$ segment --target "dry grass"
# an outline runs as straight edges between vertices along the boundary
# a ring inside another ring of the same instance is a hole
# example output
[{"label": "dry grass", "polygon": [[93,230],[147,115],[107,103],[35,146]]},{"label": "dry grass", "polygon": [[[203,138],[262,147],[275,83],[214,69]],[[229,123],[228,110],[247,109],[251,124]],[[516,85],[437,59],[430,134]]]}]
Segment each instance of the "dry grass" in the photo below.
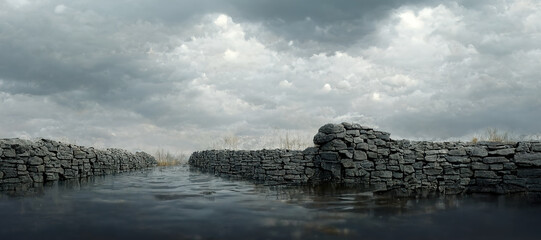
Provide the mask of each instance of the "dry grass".
[{"label": "dry grass", "polygon": [[275,129],[257,137],[249,136],[238,136],[232,133],[218,137],[208,142],[208,145],[203,149],[225,149],[234,150],[243,149],[247,150],[254,149],[273,149],[277,148],[281,149],[298,150],[303,150],[309,147],[313,146],[312,139],[313,135],[307,135],[300,131],[294,131],[279,129]]},{"label": "dry grass", "polygon": [[188,159],[187,155],[183,153],[177,154],[172,154],[169,152],[163,149],[158,149],[154,155],[154,156],[158,163],[158,166],[169,166],[178,165],[186,163]]},{"label": "dry grass", "polygon": [[489,142],[498,142],[503,143],[508,142],[515,141],[519,138],[513,138],[509,132],[505,131],[501,131],[495,128],[487,128],[483,134],[479,136],[475,137],[471,140],[472,143],[476,143],[480,141]]},{"label": "dry grass", "polygon": [[279,145],[281,149],[298,150],[303,150],[313,145],[312,143],[312,139],[306,139],[306,138],[296,134],[290,134],[289,132],[285,132],[285,135],[283,135],[279,136]]}]

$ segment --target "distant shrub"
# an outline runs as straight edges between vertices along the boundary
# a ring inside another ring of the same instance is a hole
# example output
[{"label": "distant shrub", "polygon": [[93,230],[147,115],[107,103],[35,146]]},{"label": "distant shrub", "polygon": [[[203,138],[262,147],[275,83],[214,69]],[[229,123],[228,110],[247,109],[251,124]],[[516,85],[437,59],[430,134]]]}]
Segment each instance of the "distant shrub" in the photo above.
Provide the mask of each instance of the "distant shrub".
[{"label": "distant shrub", "polygon": [[158,166],[167,166],[178,165],[183,164],[187,162],[188,157],[187,155],[183,153],[177,154],[172,154],[164,149],[160,149],[155,152],[154,156],[158,163]]}]

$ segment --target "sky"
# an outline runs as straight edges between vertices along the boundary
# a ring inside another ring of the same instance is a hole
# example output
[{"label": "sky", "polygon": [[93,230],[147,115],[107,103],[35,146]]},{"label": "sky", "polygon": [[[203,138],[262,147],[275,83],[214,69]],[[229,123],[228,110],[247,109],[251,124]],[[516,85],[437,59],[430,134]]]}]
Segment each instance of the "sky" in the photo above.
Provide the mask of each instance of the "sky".
[{"label": "sky", "polygon": [[495,128],[521,135],[541,134],[541,2],[534,0],[449,1],[421,0],[389,1],[367,0],[346,1],[304,0],[207,0],[189,1],[123,0],[110,1],[0,0],[0,137],[50,138],[99,147],[118,147],[133,150],[186,152],[208,148],[228,136],[236,136],[242,141],[242,148],[271,147],[277,136],[285,133],[310,139],[324,123],[355,122],[389,132],[393,139],[434,140],[467,140],[488,128]]}]

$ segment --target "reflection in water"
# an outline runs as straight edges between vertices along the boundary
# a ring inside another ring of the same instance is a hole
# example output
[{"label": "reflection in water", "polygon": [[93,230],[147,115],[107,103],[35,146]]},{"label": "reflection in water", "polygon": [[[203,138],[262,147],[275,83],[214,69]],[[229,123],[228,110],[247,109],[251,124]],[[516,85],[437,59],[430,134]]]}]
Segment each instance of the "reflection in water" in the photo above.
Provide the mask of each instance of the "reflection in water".
[{"label": "reflection in water", "polygon": [[60,182],[31,188],[28,192],[0,193],[0,239],[27,238],[54,239],[116,239],[120,238],[141,239],[155,238],[166,239],[394,239],[462,239],[466,238],[505,239],[537,239],[539,234],[537,225],[541,218],[541,206],[536,196],[504,196],[478,195],[423,198],[399,198],[373,194],[354,189],[331,186],[307,187],[270,187],[242,181],[234,181],[190,171],[184,166],[155,169],[112,176],[93,177],[82,181]]}]

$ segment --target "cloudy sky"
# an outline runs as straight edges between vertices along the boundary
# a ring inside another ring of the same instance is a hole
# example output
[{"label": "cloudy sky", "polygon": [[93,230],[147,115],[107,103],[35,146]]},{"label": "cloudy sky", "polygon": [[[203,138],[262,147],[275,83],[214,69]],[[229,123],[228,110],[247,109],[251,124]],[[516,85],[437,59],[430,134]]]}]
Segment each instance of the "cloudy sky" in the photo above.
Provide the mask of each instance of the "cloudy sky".
[{"label": "cloudy sky", "polygon": [[210,142],[233,134],[256,147],[262,136],[290,130],[299,135],[313,136],[320,125],[330,122],[357,122],[391,132],[393,138],[438,140],[471,138],[472,134],[492,127],[520,134],[536,134],[541,132],[541,2],[536,0],[501,0],[451,1],[411,0],[403,1],[353,0],[347,1],[303,0],[208,0],[186,1],[126,0],[59,1],[53,0],[0,0],[0,137],[68,139],[80,144],[148,150],[163,148],[173,151],[190,151],[208,147]]}]

